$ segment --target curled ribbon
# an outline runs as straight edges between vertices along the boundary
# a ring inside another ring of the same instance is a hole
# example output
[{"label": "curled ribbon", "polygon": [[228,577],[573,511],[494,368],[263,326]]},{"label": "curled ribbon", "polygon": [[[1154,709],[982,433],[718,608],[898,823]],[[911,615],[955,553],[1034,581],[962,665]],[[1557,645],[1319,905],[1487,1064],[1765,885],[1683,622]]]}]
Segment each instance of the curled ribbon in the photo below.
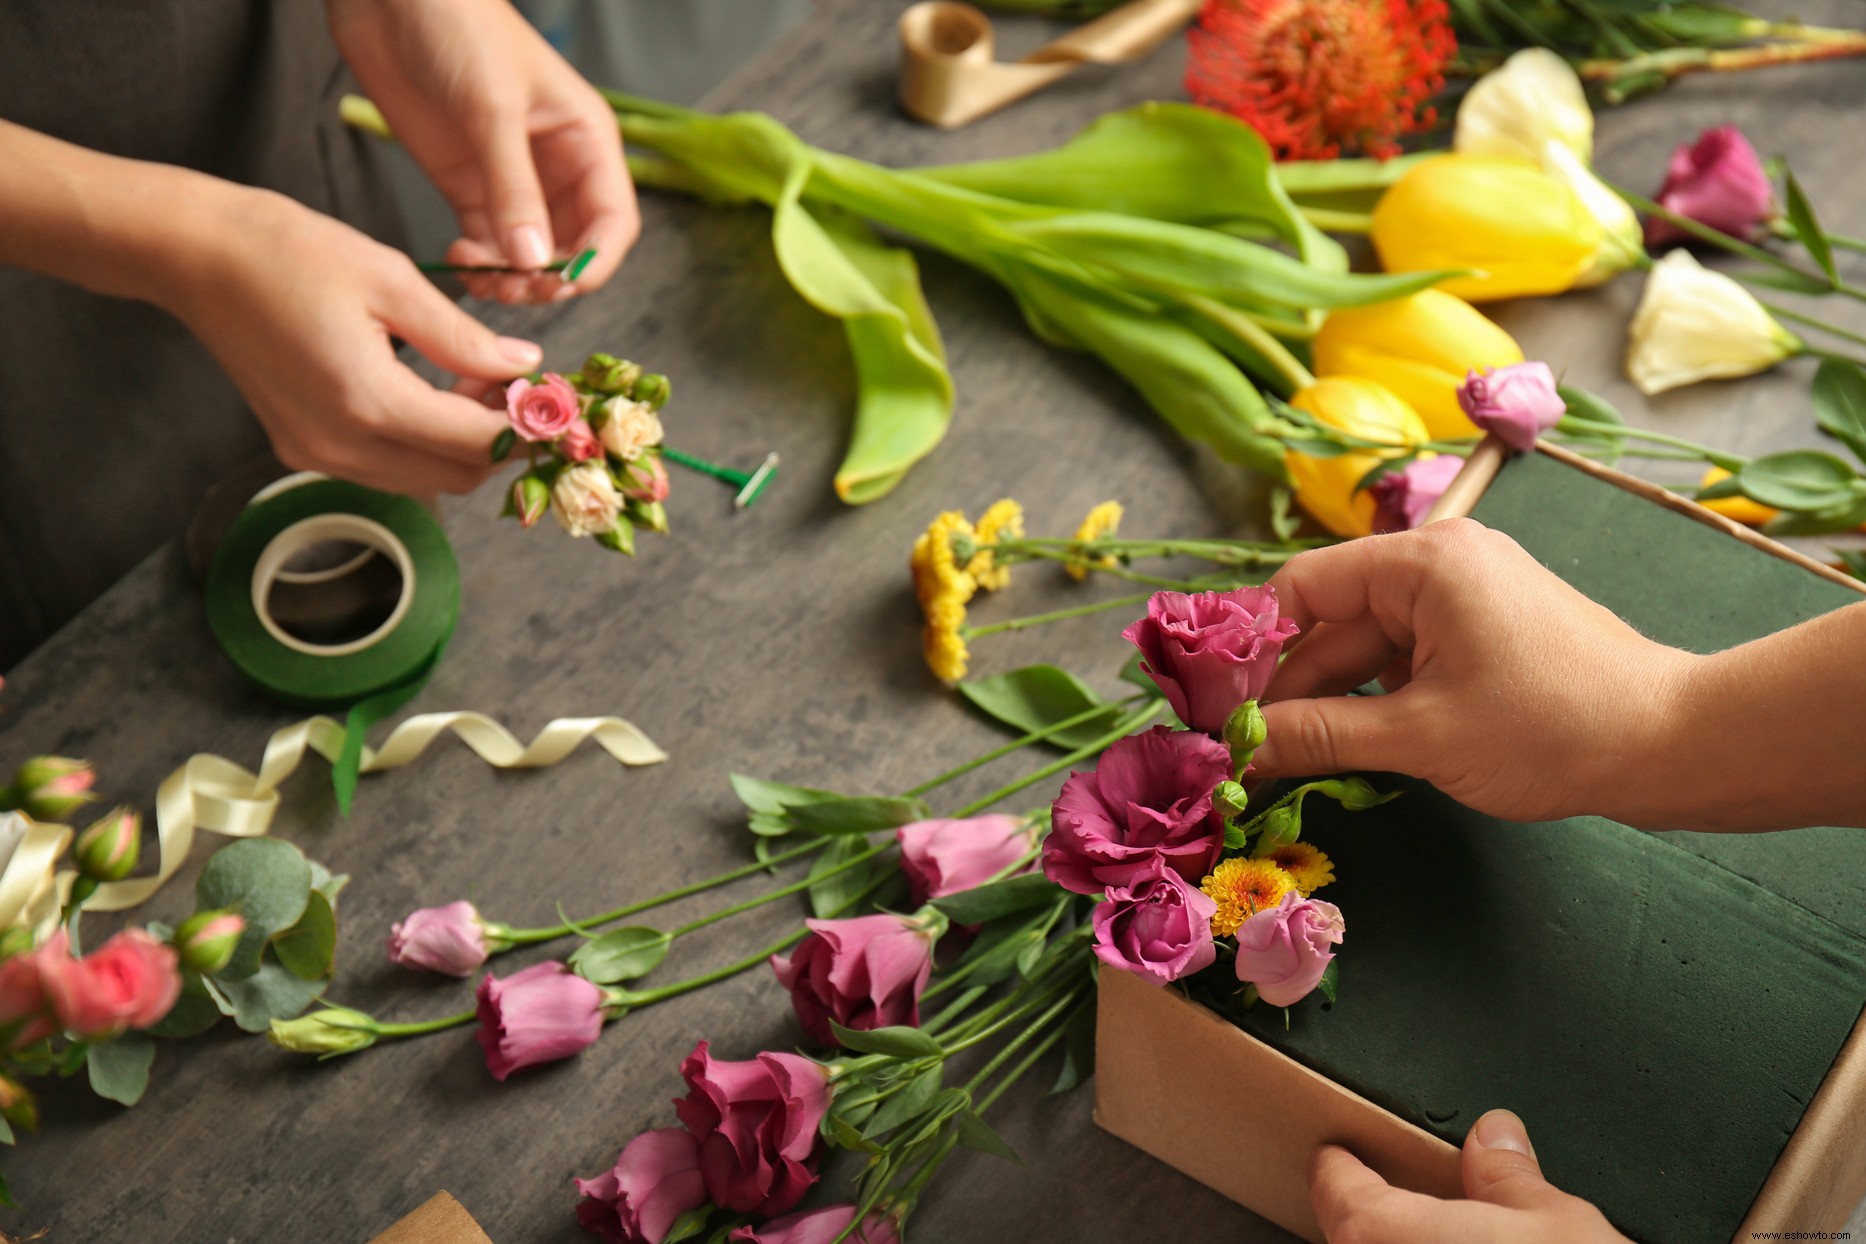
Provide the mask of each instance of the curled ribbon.
[{"label": "curled ribbon", "polygon": [[64,891],[55,878],[55,865],[73,835],[67,826],[34,822],[20,812],[0,814],[0,851],[7,851],[7,863],[0,875],[0,930],[23,926],[43,935],[57,921]]},{"label": "curled ribbon", "polygon": [[903,49],[900,96],[904,109],[914,118],[946,129],[963,126],[1053,83],[1085,64],[1112,65],[1139,60],[1198,14],[1203,0],[1133,0],[1085,24],[1014,63],[994,60],[995,35],[989,18],[974,6],[954,0],[923,0],[904,11],[898,26]]}]

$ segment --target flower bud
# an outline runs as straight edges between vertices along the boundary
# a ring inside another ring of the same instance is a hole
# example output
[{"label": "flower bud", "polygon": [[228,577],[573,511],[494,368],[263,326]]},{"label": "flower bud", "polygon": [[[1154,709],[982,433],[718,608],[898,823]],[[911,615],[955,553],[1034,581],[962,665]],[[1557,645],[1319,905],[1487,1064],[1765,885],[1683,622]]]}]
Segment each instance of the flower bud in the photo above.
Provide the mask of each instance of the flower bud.
[{"label": "flower bud", "polygon": [[195,913],[176,927],[172,940],[184,967],[204,976],[211,976],[223,969],[230,960],[246,927],[244,919],[232,910],[208,910]]},{"label": "flower bud", "polygon": [[1218,784],[1213,793],[1213,808],[1218,814],[1227,819],[1235,817],[1244,812],[1248,804],[1248,794],[1240,783],[1231,780],[1227,780]]},{"label": "flower bud", "polygon": [[650,373],[640,377],[630,388],[630,395],[634,400],[645,404],[652,410],[658,411],[671,397],[671,386],[667,376],[656,373]]},{"label": "flower bud", "polygon": [[1255,751],[1262,745],[1267,736],[1267,723],[1256,700],[1247,700],[1232,712],[1224,726],[1224,740],[1231,753],[1234,772],[1241,774],[1245,772]]},{"label": "flower bud", "polygon": [[62,822],[79,808],[97,798],[90,790],[94,780],[94,772],[88,761],[54,756],[38,756],[28,760],[16,770],[9,790],[14,805],[32,819],[44,822]]},{"label": "flower bud", "polygon": [[610,530],[598,533],[595,537],[596,542],[603,547],[630,557],[635,556],[634,537],[634,527],[626,517],[619,517]]},{"label": "flower bud", "polygon": [[369,1047],[376,1042],[376,1020],[365,1013],[345,1008],[327,1007],[296,1019],[271,1021],[268,1039],[274,1044],[289,1051],[331,1057],[355,1052]]},{"label": "flower bud", "polygon": [[660,502],[645,503],[631,502],[627,508],[629,519],[633,524],[660,534],[668,534],[669,526],[665,505]]},{"label": "flower bud", "polygon": [[523,527],[529,528],[537,523],[549,509],[551,490],[541,478],[527,473],[514,482],[509,502],[511,510]]},{"label": "flower bud", "polygon": [[98,881],[116,881],[128,876],[138,864],[140,849],[140,816],[134,808],[120,806],[95,822],[79,835],[74,845],[74,858],[81,874]]},{"label": "flower bud", "polygon": [[605,353],[594,353],[584,362],[580,375],[582,387],[607,395],[624,393],[642,377],[643,371],[640,365]]},{"label": "flower bud", "polygon": [[620,490],[625,497],[644,503],[657,503],[665,500],[671,488],[666,468],[659,452],[644,452],[634,461],[626,463],[620,475]]},{"label": "flower bud", "polygon": [[1396,456],[1409,446],[1429,439],[1425,426],[1411,407],[1377,382],[1358,377],[1329,376],[1294,394],[1289,403],[1329,427],[1360,439],[1394,445],[1392,450],[1355,449],[1329,457],[1317,457],[1292,449],[1285,458],[1300,505],[1328,530],[1344,537],[1370,534],[1375,514],[1375,498],[1358,484],[1386,457]]}]

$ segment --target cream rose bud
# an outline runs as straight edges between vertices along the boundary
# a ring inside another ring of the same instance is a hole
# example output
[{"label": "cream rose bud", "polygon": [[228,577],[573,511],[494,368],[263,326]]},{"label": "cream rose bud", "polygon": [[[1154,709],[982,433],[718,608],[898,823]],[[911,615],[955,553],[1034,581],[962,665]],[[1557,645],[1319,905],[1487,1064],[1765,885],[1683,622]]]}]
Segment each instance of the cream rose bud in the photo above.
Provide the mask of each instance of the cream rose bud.
[{"label": "cream rose bud", "polygon": [[1584,162],[1591,160],[1594,122],[1580,78],[1566,60],[1547,49],[1531,48],[1515,53],[1498,69],[1480,78],[1469,90],[1457,110],[1452,148],[1464,154],[1516,156],[1543,164],[1545,143],[1554,140]]},{"label": "cream rose bud", "polygon": [[1799,338],[1779,324],[1745,288],[1727,275],[1703,268],[1689,252],[1678,248],[1654,264],[1630,326],[1625,368],[1630,379],[1647,396],[1707,379],[1741,377],[1766,370],[1805,348]]},{"label": "cream rose bud", "polygon": [[599,434],[604,448],[610,453],[626,461],[635,461],[647,448],[660,444],[664,434],[662,424],[656,412],[647,404],[617,396],[607,399],[602,406],[605,416]]},{"label": "cream rose bud", "polygon": [[573,537],[594,536],[614,530],[623,500],[605,464],[599,461],[579,463],[561,472],[552,488],[551,509],[559,524]]}]

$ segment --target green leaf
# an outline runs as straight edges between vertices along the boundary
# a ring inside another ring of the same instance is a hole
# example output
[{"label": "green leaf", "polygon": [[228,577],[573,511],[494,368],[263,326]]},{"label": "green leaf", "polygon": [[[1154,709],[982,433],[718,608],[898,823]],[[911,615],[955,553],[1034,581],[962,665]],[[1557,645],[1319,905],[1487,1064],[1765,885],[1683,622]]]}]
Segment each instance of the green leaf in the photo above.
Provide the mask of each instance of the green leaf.
[{"label": "green leaf", "polygon": [[1850,503],[1823,510],[1802,513],[1785,512],[1770,520],[1762,529],[1771,536],[1802,536],[1828,534],[1854,530],[1866,523],[1866,495],[1860,495]]},{"label": "green leaf", "polygon": [[[830,918],[842,912],[865,892],[873,881],[877,861],[866,867],[844,867],[870,849],[866,839],[859,835],[845,835],[836,838],[814,858],[809,874],[813,883],[807,890],[813,913],[817,918]],[[833,876],[824,876],[840,868]]]},{"label": "green leaf", "polygon": [[0,1176],[0,1204],[8,1208],[17,1210],[19,1205],[11,1193],[10,1188],[3,1176]]},{"label": "green leaf", "polygon": [[[1141,653],[1135,652],[1129,656],[1118,677],[1123,681],[1136,686],[1151,699],[1158,700],[1164,698],[1164,693],[1156,682],[1141,669],[1142,659]],[[1084,744],[1094,740],[1085,738]]]},{"label": "green leaf", "polygon": [[1317,990],[1322,993],[1327,1002],[1333,1004],[1337,999],[1339,958],[1330,960],[1316,986]]},{"label": "green leaf", "polygon": [[[974,708],[1026,735],[1079,715],[1104,703],[1100,697],[1073,674],[1052,665],[1038,664],[982,679],[959,682],[956,689]],[[1085,746],[1106,734],[1119,706],[1106,705],[1108,716],[1093,718],[1050,737],[1045,742],[1068,752]]]},{"label": "green leaf", "polygon": [[258,1033],[268,1031],[271,1019],[295,1017],[320,996],[329,982],[322,980],[303,980],[276,963],[266,962],[252,975],[231,980],[218,976],[208,983],[210,992],[219,994],[226,1004],[223,1008],[243,1031]]},{"label": "green leaf", "polygon": [[1234,821],[1228,820],[1224,827],[1224,849],[1228,851],[1234,851],[1242,848],[1246,843],[1247,835],[1243,827]]},{"label": "green leaf", "polygon": [[935,900],[930,904],[957,924],[982,924],[1016,912],[1051,907],[1066,899],[1067,894],[1041,873],[1030,873],[985,885]]},{"label": "green leaf", "polygon": [[943,1068],[939,1063],[920,1072],[883,1102],[864,1127],[862,1134],[870,1138],[879,1137],[909,1121],[927,1108],[942,1088]]},{"label": "green leaf", "polygon": [[1866,580],[1866,550],[1832,548],[1828,550],[1835,555],[1849,574],[1858,579]]},{"label": "green leaf", "polygon": [[838,793],[759,779],[735,773],[729,776],[736,795],[749,811],[780,816],[791,808],[808,804],[836,801],[846,797]]},{"label": "green leaf", "polygon": [[1811,397],[1817,422],[1822,429],[1848,446],[1858,458],[1866,462],[1866,369],[1854,362],[1831,358],[1821,361],[1811,387]]},{"label": "green leaf", "polygon": [[577,974],[599,985],[609,985],[645,976],[659,966],[668,952],[673,938],[666,932],[646,926],[630,926],[606,932],[585,943],[569,957],[568,963]]},{"label": "green leaf", "polygon": [[1050,1090],[1051,1095],[1065,1093],[1094,1074],[1097,1009],[1090,1005],[1081,1007],[1070,1019],[1063,1043],[1064,1062],[1058,1077]]},{"label": "green leaf", "polygon": [[16,1144],[16,1138],[12,1125],[4,1117],[0,1117],[0,1144],[11,1145]]},{"label": "green leaf", "polygon": [[221,1012],[209,993],[201,977],[196,973],[184,971],[182,975],[182,988],[175,1005],[163,1019],[146,1030],[151,1036],[175,1039],[192,1037],[213,1027],[221,1019]]},{"label": "green leaf", "polygon": [[1017,919],[1006,919],[989,922],[949,970],[967,969],[967,983],[975,985],[995,984],[1016,975],[1018,961],[1029,945],[1043,946],[1045,933],[1069,901],[1066,895],[1057,901],[1055,907]]},{"label": "green leaf", "polygon": [[881,1146],[866,1138],[856,1126],[833,1109],[826,1113],[820,1130],[827,1140],[838,1147],[859,1152],[878,1153],[882,1151]]},{"label": "green leaf", "polygon": [[297,848],[275,837],[239,840],[219,849],[205,865],[196,885],[197,909],[231,908],[244,917],[247,927],[229,964],[216,976],[224,982],[257,972],[264,946],[276,932],[290,928],[303,916],[311,893],[312,875],[309,863]]},{"label": "green leaf", "polygon": [[271,943],[272,951],[282,965],[295,976],[308,981],[327,981],[333,973],[337,931],[334,913],[329,900],[320,890],[312,889],[302,917],[292,927],[277,935]]},{"label": "green leaf", "polygon": [[495,463],[503,462],[509,457],[515,446],[516,440],[516,434],[514,429],[509,426],[500,430],[491,445],[490,454],[491,461]]},{"label": "green leaf", "polygon": [[1319,793],[1334,799],[1346,809],[1352,811],[1366,810],[1398,798],[1403,792],[1397,790],[1382,792],[1365,779],[1358,777],[1348,777],[1307,783],[1298,794]]},{"label": "green leaf", "polygon": [[666,1235],[662,1237],[663,1244],[673,1244],[696,1237],[704,1232],[714,1209],[710,1204],[683,1212],[669,1227]]},{"label": "green leaf", "polygon": [[[1616,407],[1596,394],[1571,386],[1560,386],[1557,391],[1567,407],[1566,413],[1597,423],[1624,426],[1625,420]],[[1609,465],[1617,462],[1625,448],[1625,437],[1599,432],[1592,429],[1578,430],[1571,426],[1561,429],[1571,437],[1600,446],[1605,452],[1605,459]]]},{"label": "green leaf", "polygon": [[1797,238],[1827,277],[1831,285],[1839,284],[1831,242],[1821,227],[1813,209],[1793,173],[1788,171],[1785,180],[1785,204],[1787,220]]},{"label": "green leaf", "polygon": [[931,810],[923,800],[897,797],[861,796],[796,806],[790,809],[790,818],[799,828],[821,835],[863,834],[893,828],[930,818]]},{"label": "green leaf", "polygon": [[982,1153],[1001,1157],[1023,1165],[1023,1160],[974,1109],[965,1109],[957,1114],[957,1140],[960,1145]]},{"label": "green leaf", "polygon": [[1272,487],[1269,501],[1270,511],[1269,518],[1272,530],[1279,541],[1290,541],[1301,527],[1302,517],[1294,509],[1294,491],[1286,485],[1278,484]]},{"label": "green leaf", "polygon": [[1859,481],[1854,469],[1836,455],[1814,450],[1792,450],[1767,455],[1748,461],[1736,475],[1745,495],[1759,503],[1783,510],[1806,511],[1830,510],[1852,503],[1859,495]]},{"label": "green leaf", "polygon": [[90,1045],[86,1061],[91,1088],[100,1096],[127,1106],[135,1105],[146,1090],[155,1050],[154,1041],[142,1032],[126,1032],[115,1039]]},{"label": "green leaf", "polygon": [[863,1031],[851,1030],[831,1021],[831,1030],[839,1045],[848,1050],[905,1059],[910,1059],[941,1055],[943,1051],[939,1041],[917,1028],[898,1026]]},{"label": "green leaf", "polygon": [[334,911],[340,894],[350,881],[349,874],[333,874],[326,868],[314,860],[308,860],[312,878],[312,889],[324,896]]}]

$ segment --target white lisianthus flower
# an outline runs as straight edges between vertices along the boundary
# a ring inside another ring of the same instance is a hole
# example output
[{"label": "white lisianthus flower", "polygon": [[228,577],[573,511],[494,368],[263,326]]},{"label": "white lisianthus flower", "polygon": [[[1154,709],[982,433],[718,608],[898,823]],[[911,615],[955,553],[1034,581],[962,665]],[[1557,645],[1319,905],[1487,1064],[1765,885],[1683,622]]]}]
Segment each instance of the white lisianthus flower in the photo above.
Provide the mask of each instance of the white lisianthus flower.
[{"label": "white lisianthus flower", "polygon": [[1462,154],[1503,155],[1544,162],[1544,144],[1554,140],[1584,162],[1591,161],[1594,121],[1580,78],[1566,60],[1548,49],[1532,48],[1513,53],[1499,68],[1480,78],[1470,89],[1459,106],[1454,126],[1453,149]]},{"label": "white lisianthus flower", "polygon": [[609,398],[603,405],[604,417],[598,436],[608,452],[626,461],[635,461],[647,448],[660,444],[664,435],[663,426],[655,410],[645,403],[617,396]]},{"label": "white lisianthus flower", "polygon": [[1591,267],[1575,280],[1576,287],[1587,287],[1601,283],[1617,273],[1638,264],[1645,255],[1642,226],[1631,206],[1592,172],[1587,163],[1570,148],[1552,138],[1544,144],[1541,163],[1544,172],[1566,183],[1601,228],[1602,238]]},{"label": "white lisianthus flower", "polygon": [[559,474],[552,488],[551,509],[559,524],[573,537],[595,536],[614,530],[622,503],[622,499],[605,464],[598,460],[572,466]]},{"label": "white lisianthus flower", "polygon": [[1630,326],[1625,371],[1640,391],[1648,396],[1707,379],[1740,377],[1761,372],[1802,351],[1803,343],[1768,314],[1761,304],[1732,277],[1703,268],[1688,251],[1676,248],[1653,266]]}]

